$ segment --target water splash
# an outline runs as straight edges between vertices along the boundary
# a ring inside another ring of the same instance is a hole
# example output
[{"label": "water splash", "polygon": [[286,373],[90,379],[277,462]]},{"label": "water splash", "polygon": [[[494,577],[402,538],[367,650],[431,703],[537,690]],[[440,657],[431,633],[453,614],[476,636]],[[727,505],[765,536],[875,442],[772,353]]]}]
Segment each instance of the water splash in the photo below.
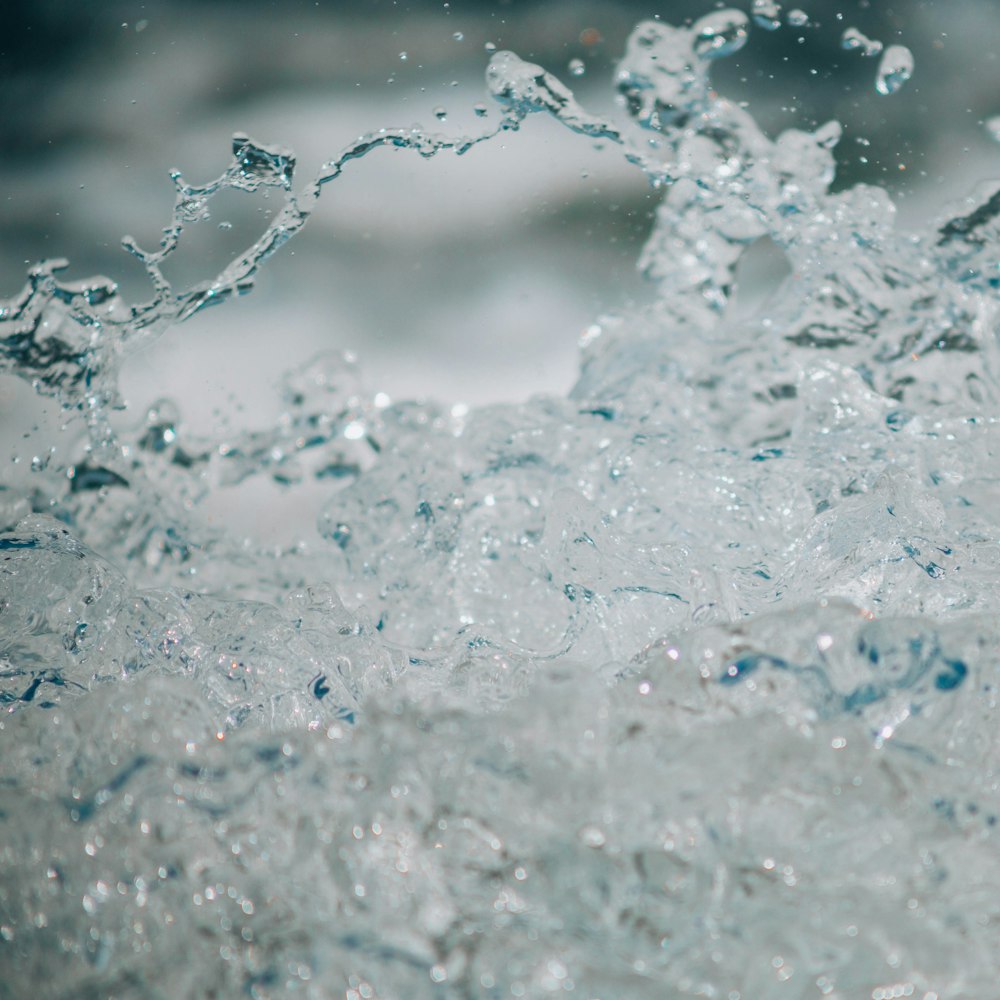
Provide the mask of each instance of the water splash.
[{"label": "water splash", "polygon": [[[568,992],[613,996],[990,996],[997,978],[996,646],[997,183],[985,186],[924,235],[896,232],[889,195],[866,185],[831,194],[838,123],[767,137],[747,111],[713,90],[711,66],[748,40],[746,15],[717,10],[685,30],[652,20],[636,27],[614,78],[624,120],[591,115],[551,73],[502,51],[486,70],[500,123],[473,138],[381,129],[348,146],[297,192],[291,153],[238,135],[229,167],[207,186],[173,175],[178,201],[156,252],[128,243],[154,285],[149,303],[127,306],[111,281],[60,282],[58,260],[40,265],[0,315],[2,364],[87,417],[90,433],[71,462],[41,462],[25,495],[0,498],[0,740],[0,952],[14,994],[145,996],[165,995],[500,997]],[[325,185],[378,148],[461,153],[540,112],[623,153],[664,195],[641,264],[661,293],[649,311],[593,324],[571,395],[470,411],[390,400],[366,388],[351,357],[320,357],[288,374],[278,424],[217,439],[193,436],[170,400],[155,401],[133,427],[111,431],[118,360],[175,322],[250,288],[260,265],[304,226]],[[263,235],[213,278],[178,291],[162,266],[221,191],[263,189],[285,198]],[[321,489],[318,533],[277,551],[239,537],[200,513],[214,497],[263,480],[282,490]],[[763,239],[787,255],[790,277],[759,313],[737,322],[730,311],[741,257]],[[777,18],[777,5],[756,4],[755,17]]]}]

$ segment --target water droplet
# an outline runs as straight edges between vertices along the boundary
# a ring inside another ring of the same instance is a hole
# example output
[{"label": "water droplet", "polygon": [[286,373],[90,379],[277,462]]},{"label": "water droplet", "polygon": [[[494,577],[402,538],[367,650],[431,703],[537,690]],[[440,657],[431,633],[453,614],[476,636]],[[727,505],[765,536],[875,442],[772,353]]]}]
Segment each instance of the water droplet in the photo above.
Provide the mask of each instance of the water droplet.
[{"label": "water droplet", "polygon": [[881,53],[883,49],[883,42],[866,37],[858,28],[850,27],[844,31],[841,41],[841,47],[848,51],[859,50],[865,57],[872,57]]},{"label": "water droplet", "polygon": [[232,223],[228,221],[220,221],[217,227],[221,230],[228,230],[232,229]]},{"label": "water droplet", "polygon": [[442,106],[438,106],[433,109],[433,113],[436,118],[440,121],[445,121],[447,117],[447,110]]},{"label": "water droplet", "polygon": [[914,59],[909,49],[901,45],[893,45],[886,49],[880,62],[876,82],[876,89],[880,94],[887,95],[897,92],[911,77],[914,67]]},{"label": "water droplet", "polygon": [[780,4],[774,0],[753,0],[751,13],[755,23],[760,27],[770,31],[777,30],[781,24],[780,18],[781,10]]},{"label": "water droplet", "polygon": [[606,836],[601,828],[593,824],[589,824],[580,829],[579,834],[580,840],[583,845],[594,849],[598,849],[604,846],[606,842]]},{"label": "water droplet", "polygon": [[748,18],[742,11],[729,9],[714,12],[700,19],[692,26],[691,32],[694,37],[693,50],[701,58],[718,58],[732,54],[742,48],[748,37]]},{"label": "water droplet", "polygon": [[481,118],[486,116],[488,112],[487,106],[481,103],[475,105],[473,109],[476,116]]},{"label": "water droplet", "polygon": [[408,53],[405,51],[401,51],[399,54],[399,59],[402,61],[406,61],[408,58]]},{"label": "water droplet", "polygon": [[494,42],[486,42],[484,45],[485,52],[492,53],[496,51],[497,47]]},{"label": "water droplet", "polygon": [[807,13],[800,9],[796,8],[788,12],[787,17],[788,24],[795,27],[806,27],[809,23],[809,17]]},{"label": "water droplet", "polygon": [[988,119],[984,122],[985,128],[992,139],[997,142],[1000,142],[1000,116],[995,116]]},{"label": "water droplet", "polygon": [[464,34],[460,31],[456,31],[452,36],[454,40],[459,42],[464,40]]},{"label": "water droplet", "polygon": [[575,58],[569,61],[568,68],[570,73],[574,76],[583,76],[587,70],[584,63],[580,58]]}]

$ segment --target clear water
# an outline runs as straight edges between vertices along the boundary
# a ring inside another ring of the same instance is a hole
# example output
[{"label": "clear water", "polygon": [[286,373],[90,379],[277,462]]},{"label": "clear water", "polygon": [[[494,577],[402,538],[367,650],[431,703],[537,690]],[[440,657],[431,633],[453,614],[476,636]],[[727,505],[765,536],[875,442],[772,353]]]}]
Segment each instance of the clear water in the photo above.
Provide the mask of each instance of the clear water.
[{"label": "clear water", "polygon": [[[0,306],[1,365],[59,401],[80,439],[37,458],[29,489],[0,491],[0,967],[0,995],[70,997],[509,997],[922,998],[983,1000],[998,983],[997,618],[997,185],[987,186],[924,234],[897,232],[888,194],[868,185],[830,194],[839,125],[766,137],[747,110],[713,91],[711,65],[748,42],[752,18],[729,9],[682,29],[651,21],[637,26],[616,75],[621,120],[591,115],[555,77],[505,51],[491,57],[486,82],[501,112],[493,131],[461,139],[409,129],[368,134],[296,189],[292,154],[237,136],[230,168],[204,187],[175,176],[178,203],[156,251],[125,241],[153,283],[149,303],[126,304],[108,279],[63,283],[57,261],[37,266],[21,296]],[[381,146],[435,156],[513,133],[534,112],[550,113],[583,138],[619,147],[663,196],[640,266],[660,290],[654,307],[589,329],[570,396],[476,409],[390,401],[366,387],[350,358],[314,358],[286,376],[283,415],[271,430],[197,439],[168,399],[122,425],[116,385],[122,357],[201,309],[249,290],[260,266],[305,224],[325,186]],[[261,237],[213,278],[179,289],[164,276],[167,259],[221,191],[262,189],[286,199]],[[316,528],[288,547],[253,543],[218,514],[245,483],[322,498]],[[730,308],[737,264],[761,240],[778,246],[790,265],[786,282],[754,315],[736,320]],[[912,72],[912,56],[888,47],[872,85],[888,99]],[[755,22],[776,28],[778,4],[754,3]]]}]

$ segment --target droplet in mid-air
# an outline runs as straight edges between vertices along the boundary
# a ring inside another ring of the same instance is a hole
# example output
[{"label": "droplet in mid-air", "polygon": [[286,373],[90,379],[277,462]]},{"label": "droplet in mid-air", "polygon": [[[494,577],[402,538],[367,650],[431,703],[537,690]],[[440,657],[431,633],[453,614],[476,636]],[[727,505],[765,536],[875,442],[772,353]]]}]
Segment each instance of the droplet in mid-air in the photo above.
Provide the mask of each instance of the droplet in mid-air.
[{"label": "droplet in mid-air", "polygon": [[914,67],[914,60],[911,52],[907,47],[900,45],[893,45],[886,49],[880,62],[876,82],[876,89],[880,94],[887,95],[897,92],[911,77]]},{"label": "droplet in mid-air", "polygon": [[438,106],[433,109],[433,113],[436,118],[440,121],[445,121],[447,117],[447,110],[442,106]]},{"label": "droplet in mid-air", "polygon": [[693,49],[697,55],[703,58],[718,58],[732,54],[743,47],[748,37],[748,17],[741,11],[730,8],[714,12],[698,20],[692,27],[691,31],[694,36]]},{"label": "droplet in mid-air", "polygon": [[574,76],[583,76],[587,70],[584,63],[580,58],[575,58],[569,61],[568,68],[570,73]]},{"label": "droplet in mid-air", "polygon": [[780,4],[774,0],[753,0],[751,12],[753,18],[758,27],[771,31],[777,30],[781,25],[780,17],[781,11]]},{"label": "droplet in mid-air", "polygon": [[849,27],[844,32],[841,39],[841,47],[846,50],[853,51],[860,51],[865,57],[872,57],[881,53],[883,49],[883,42],[868,37],[855,27]]},{"label": "droplet in mid-air", "polygon": [[997,142],[1000,142],[1000,115],[989,118],[985,121],[984,125],[991,139]]},{"label": "droplet in mid-air", "polygon": [[487,105],[480,103],[475,105],[473,109],[476,116],[481,118],[486,116],[488,112]]},{"label": "droplet in mid-air", "polygon": [[788,12],[787,17],[788,24],[794,27],[806,27],[809,23],[809,17],[807,13],[800,9],[796,8]]}]

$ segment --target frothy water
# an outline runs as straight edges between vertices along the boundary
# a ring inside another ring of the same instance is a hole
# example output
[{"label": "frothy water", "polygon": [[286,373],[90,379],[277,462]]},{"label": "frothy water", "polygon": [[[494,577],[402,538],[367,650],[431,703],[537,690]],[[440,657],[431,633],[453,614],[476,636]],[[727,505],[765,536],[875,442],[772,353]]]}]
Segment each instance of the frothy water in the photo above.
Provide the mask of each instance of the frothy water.
[{"label": "frothy water", "polygon": [[[755,2],[751,12],[715,11],[685,29],[650,21],[636,27],[615,77],[622,121],[590,114],[559,79],[509,52],[494,53],[486,73],[499,124],[471,138],[388,128],[362,137],[296,190],[292,153],[237,135],[229,168],[206,186],[173,175],[178,202],[156,251],[125,241],[153,284],[149,302],[128,305],[108,278],[62,282],[59,260],[38,264],[20,296],[0,306],[1,365],[59,401],[82,434],[69,459],[37,455],[29,488],[0,491],[0,958],[4,996],[501,997],[911,997],[982,1000],[998,983],[997,702],[997,246],[998,184],[988,185],[924,234],[898,233],[886,191],[863,185],[831,194],[838,123],[767,137],[747,110],[712,89],[710,67],[783,17],[778,3]],[[596,321],[584,339],[579,379],[569,396],[475,409],[391,400],[366,386],[350,357],[318,357],[285,376],[282,418],[270,429],[199,439],[168,399],[122,426],[116,382],[122,358],[178,321],[249,289],[260,266],[304,226],[327,183],[381,146],[433,156],[512,134],[536,111],[621,152],[664,194],[640,265],[660,294],[643,313]],[[222,191],[263,189],[286,199],[260,238],[213,277],[179,290],[163,266]],[[242,538],[218,513],[247,481],[322,497],[315,530],[280,548]],[[761,240],[781,248],[790,274],[771,300],[746,319],[731,309],[737,264]],[[896,44],[885,49],[872,89],[890,96],[912,74],[912,56]]]}]

